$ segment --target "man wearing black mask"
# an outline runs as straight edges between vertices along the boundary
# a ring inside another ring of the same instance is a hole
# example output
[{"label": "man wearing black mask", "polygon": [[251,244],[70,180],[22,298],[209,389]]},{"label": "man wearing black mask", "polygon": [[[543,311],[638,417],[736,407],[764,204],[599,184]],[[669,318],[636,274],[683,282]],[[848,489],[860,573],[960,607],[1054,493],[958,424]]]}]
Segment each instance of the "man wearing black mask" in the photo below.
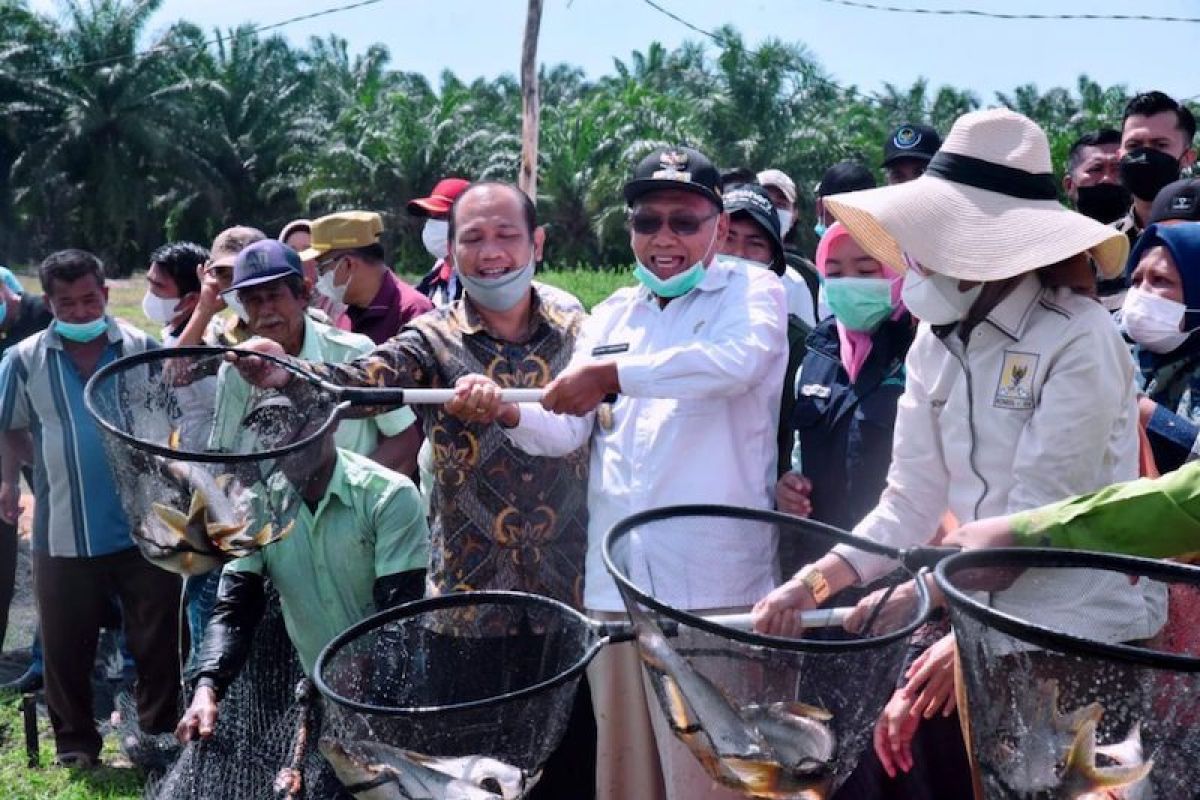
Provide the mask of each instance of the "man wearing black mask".
[{"label": "man wearing black mask", "polygon": [[[1105,224],[1117,224],[1129,213],[1132,195],[1121,182],[1119,150],[1121,142],[1121,133],[1115,129],[1105,128],[1084,135],[1075,141],[1068,154],[1063,186],[1069,201],[1081,213]],[[1121,308],[1128,285],[1126,277],[1122,275],[1108,280],[1097,279],[1096,290],[1102,304],[1113,313]]]},{"label": "man wearing black mask", "polygon": [[1074,142],[1068,154],[1063,186],[1069,202],[1081,213],[1106,224],[1117,222],[1129,212],[1132,197],[1129,190],[1121,184],[1119,151],[1122,133],[1110,127],[1082,135]]},{"label": "man wearing black mask", "polygon": [[1152,204],[1159,191],[1179,177],[1181,170],[1192,165],[1196,159],[1193,141],[1196,130],[1196,121],[1190,110],[1162,92],[1152,91],[1135,96],[1127,105],[1124,112],[1120,150],[1120,180],[1133,195],[1133,204],[1125,218],[1117,222],[1117,227],[1126,233],[1133,244],[1147,223]]}]

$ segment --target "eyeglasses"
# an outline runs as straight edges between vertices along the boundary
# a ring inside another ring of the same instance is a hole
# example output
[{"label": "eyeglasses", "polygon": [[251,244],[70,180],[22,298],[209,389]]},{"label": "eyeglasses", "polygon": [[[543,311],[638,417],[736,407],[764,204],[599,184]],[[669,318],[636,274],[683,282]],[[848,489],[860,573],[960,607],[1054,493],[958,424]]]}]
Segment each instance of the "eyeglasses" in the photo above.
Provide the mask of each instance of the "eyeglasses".
[{"label": "eyeglasses", "polygon": [[315,266],[318,274],[323,274],[336,267],[341,260],[346,257],[343,253],[339,255],[316,261]]},{"label": "eyeglasses", "polygon": [[205,267],[205,272],[221,280],[232,280],[233,272],[233,266],[225,264],[218,265],[210,262]]},{"label": "eyeglasses", "polygon": [[652,235],[658,233],[665,222],[672,232],[679,236],[690,236],[696,234],[705,222],[718,216],[720,212],[716,212],[703,216],[686,213],[671,214],[664,218],[661,214],[638,212],[630,215],[629,220],[630,226],[635,233],[642,235]]}]

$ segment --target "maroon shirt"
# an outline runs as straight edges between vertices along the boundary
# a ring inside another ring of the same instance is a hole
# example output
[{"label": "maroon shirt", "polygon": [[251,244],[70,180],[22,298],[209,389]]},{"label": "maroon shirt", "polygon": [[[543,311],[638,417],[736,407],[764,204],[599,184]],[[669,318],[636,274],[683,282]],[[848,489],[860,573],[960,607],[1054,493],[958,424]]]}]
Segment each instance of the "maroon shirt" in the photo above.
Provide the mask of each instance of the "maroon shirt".
[{"label": "maroon shirt", "polygon": [[397,334],[409,321],[433,308],[431,301],[387,270],[376,295],[368,306],[364,308],[349,306],[346,313],[351,322],[351,331],[369,336],[378,346]]}]

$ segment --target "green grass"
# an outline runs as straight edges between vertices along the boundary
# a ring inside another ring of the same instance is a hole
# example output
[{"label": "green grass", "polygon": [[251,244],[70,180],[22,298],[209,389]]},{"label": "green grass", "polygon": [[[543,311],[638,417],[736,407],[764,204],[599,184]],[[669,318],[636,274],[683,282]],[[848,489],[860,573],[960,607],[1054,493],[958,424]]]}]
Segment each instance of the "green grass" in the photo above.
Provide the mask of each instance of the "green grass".
[{"label": "green grass", "polygon": [[[0,698],[0,794],[7,800],[137,800],[142,796],[143,780],[139,772],[129,767],[107,766],[88,771],[77,771],[51,766],[55,751],[48,721],[44,718],[39,721],[40,735],[40,768],[32,769],[27,767],[20,700],[9,695]],[[120,759],[110,736],[101,757],[107,764]]]}]

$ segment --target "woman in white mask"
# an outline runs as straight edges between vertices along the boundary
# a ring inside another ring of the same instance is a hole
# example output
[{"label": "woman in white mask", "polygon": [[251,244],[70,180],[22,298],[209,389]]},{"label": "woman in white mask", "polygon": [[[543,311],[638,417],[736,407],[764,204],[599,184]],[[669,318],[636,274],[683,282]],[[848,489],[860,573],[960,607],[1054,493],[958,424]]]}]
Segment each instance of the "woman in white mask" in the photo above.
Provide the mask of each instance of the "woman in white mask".
[{"label": "woman in white mask", "polygon": [[1134,340],[1143,393],[1139,405],[1157,467],[1162,472],[1174,470],[1186,461],[1200,433],[1200,336],[1193,335],[1200,327],[1200,222],[1176,222],[1152,225],[1143,232],[1127,264],[1131,285],[1122,305],[1121,324],[1128,338]]},{"label": "woman in white mask", "polygon": [[[880,501],[853,530],[855,535],[902,548],[934,541],[945,511],[963,522],[1034,507],[1138,475],[1138,437],[1133,367],[1125,346],[1103,307],[1084,292],[1063,285],[1062,274],[1087,274],[1089,254],[1105,278],[1121,272],[1129,244],[1122,233],[1063,207],[1058,201],[1046,135],[1033,121],[1004,108],[960,116],[923,176],[904,184],[824,198],[824,205],[866,251],[882,263],[906,267],[901,299],[921,324],[907,357],[904,394],[899,398],[890,469]],[[1153,636],[1165,619],[1166,589],[1145,581],[1133,586],[1123,576],[1082,570],[1060,575],[1050,587],[1031,569],[1005,590],[990,595],[990,603],[1002,612],[1091,639],[1121,643]],[[953,635],[935,641],[906,672],[904,688],[911,700],[898,709],[890,704],[875,731],[874,747],[885,771],[892,777],[920,765],[921,786],[907,786],[905,798],[969,797],[963,786],[930,785],[944,778],[955,740],[942,739],[936,752],[912,748],[914,732],[929,719],[955,712]],[[799,633],[794,611],[820,605],[848,586],[867,584],[895,567],[894,562],[840,547],[804,568],[757,604],[753,613],[758,629],[787,636]],[[894,592],[883,613],[889,616],[912,604],[912,584]],[[1036,652],[1049,676],[1064,668],[1050,653]],[[857,630],[866,614],[855,613],[846,626]],[[995,687],[996,692],[1020,692],[1017,683]],[[1011,658],[997,641],[988,653]]]}]

